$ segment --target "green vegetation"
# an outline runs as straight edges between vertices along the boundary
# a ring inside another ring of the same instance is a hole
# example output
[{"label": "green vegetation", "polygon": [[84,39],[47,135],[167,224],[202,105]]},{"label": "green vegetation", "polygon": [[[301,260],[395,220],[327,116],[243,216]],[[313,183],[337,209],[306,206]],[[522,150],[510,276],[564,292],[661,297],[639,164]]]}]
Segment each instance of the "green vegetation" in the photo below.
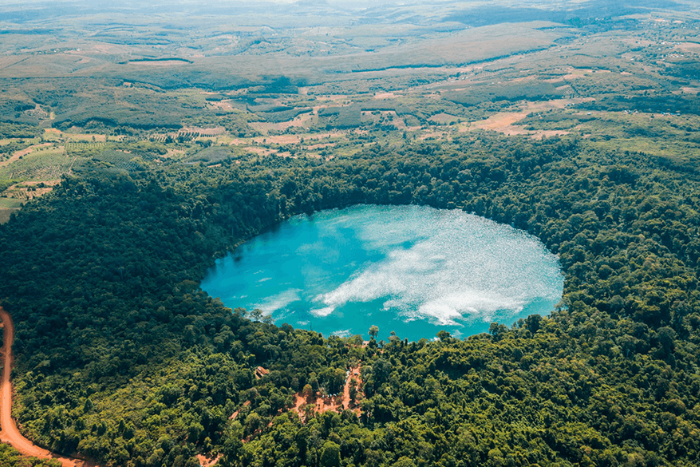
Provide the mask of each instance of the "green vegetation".
[{"label": "green vegetation", "polygon": [[478,105],[486,100],[494,102],[501,101],[545,100],[565,97],[565,93],[550,83],[546,83],[529,82],[522,84],[513,84],[509,86],[498,85],[497,86],[484,83],[478,86],[471,87],[466,91],[448,93],[446,97],[453,102],[467,106]]},{"label": "green vegetation", "polygon": [[17,183],[17,180],[14,180],[0,179],[0,193],[1,193],[14,184]]},{"label": "green vegetation", "polygon": [[22,201],[17,200],[13,199],[0,198],[0,208],[5,209],[12,209],[19,208],[23,205]]},{"label": "green vegetation", "polygon": [[[509,6],[500,12],[448,2],[438,8],[415,4],[405,18],[392,8],[377,7],[357,17],[324,4],[311,16],[282,21],[251,8],[242,27],[225,15],[159,16],[138,24],[51,4],[56,29],[43,29],[10,7],[0,6],[9,27],[3,34],[0,82],[0,194],[0,298],[16,323],[16,415],[26,435],[42,446],[62,454],[80,453],[111,467],[196,467],[198,454],[219,455],[221,466],[606,466],[694,466],[700,464],[700,295],[697,288],[700,263],[700,149],[696,36],[700,14],[671,3],[651,15],[617,17],[641,10],[594,1],[566,12]],[[475,213],[530,232],[558,254],[566,276],[563,304],[548,317],[530,316],[510,328],[494,322],[488,333],[459,340],[442,331],[435,341],[408,342],[400,336],[377,342],[375,328],[365,348],[359,336],[340,338],[273,324],[257,310],[229,309],[197,288],[207,266],[246,240],[291,216],[361,203],[420,204]],[[361,363],[362,385],[350,389],[358,411],[316,413],[308,407],[295,410],[298,395],[340,392],[346,369]],[[13,450],[0,444],[0,465],[52,465],[18,457]],[[53,192],[22,204],[60,178]],[[514,17],[533,22],[499,24]]]},{"label": "green vegetation", "polygon": [[44,180],[59,179],[63,174],[67,173],[73,161],[64,151],[46,148],[39,148],[39,149],[21,157],[21,159],[11,164],[4,167],[0,167],[0,178],[7,179],[36,180]]},{"label": "green vegetation", "polygon": [[234,155],[233,151],[228,147],[217,146],[215,147],[209,147],[197,152],[188,158],[187,159],[188,162],[202,162],[211,164],[212,163],[217,163],[227,159],[231,159]]},{"label": "green vegetation", "polygon": [[3,443],[0,443],[0,464],[4,467],[59,467],[61,466],[60,462],[53,460],[48,461],[35,458],[27,458],[20,455],[20,453],[13,448]]},{"label": "green vegetation", "polygon": [[26,138],[30,139],[39,136],[43,133],[42,129],[32,125],[22,124],[0,123],[0,139],[9,138]]},{"label": "green vegetation", "polygon": [[[697,182],[643,154],[601,153],[577,139],[541,142],[495,137],[473,139],[466,136],[450,144],[412,143],[387,151],[375,145],[357,155],[324,162],[304,159],[256,158],[215,169],[175,165],[156,171],[133,171],[130,176],[88,167],[80,178],[68,178],[55,193],[28,205],[0,231],[6,249],[0,293],[17,326],[19,419],[33,439],[59,452],[79,451],[97,459],[124,465],[185,465],[196,452],[222,452],[222,465],[335,465],[337,445],[342,465],[392,465],[407,456],[417,465],[502,464],[623,465],[627,463],[694,465],[700,454],[690,433],[698,429],[697,341],[700,337],[696,270],[700,249],[694,234],[698,226]],[[442,208],[461,208],[530,231],[560,256],[567,276],[563,308],[548,318],[531,317],[510,329],[494,323],[490,333],[459,341],[442,332],[441,341],[410,343],[397,339],[379,349],[374,339],[367,348],[348,346],[353,341],[246,319],[244,309],[232,312],[196,289],[204,270],[222,252],[288,215],[356,203],[420,203]],[[334,373],[363,360],[362,417],[351,412],[319,414],[304,424],[291,408],[294,394],[307,385],[337,392]],[[258,364],[272,371],[258,381],[252,375]]]}]

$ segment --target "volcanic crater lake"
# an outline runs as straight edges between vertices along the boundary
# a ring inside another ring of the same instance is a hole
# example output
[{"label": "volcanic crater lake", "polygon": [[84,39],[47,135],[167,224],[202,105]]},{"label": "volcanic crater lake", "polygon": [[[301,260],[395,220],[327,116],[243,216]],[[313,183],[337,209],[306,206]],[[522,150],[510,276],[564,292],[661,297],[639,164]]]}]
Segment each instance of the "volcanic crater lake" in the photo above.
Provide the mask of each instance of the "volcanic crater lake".
[{"label": "volcanic crater lake", "polygon": [[564,279],[558,260],[537,238],[517,229],[457,210],[440,210],[427,207],[363,205],[295,217],[250,240],[216,263],[207,273],[200,287],[211,296],[219,297],[226,306],[261,310],[278,324],[287,323],[297,328],[311,329],[324,335],[352,336],[359,333],[367,340],[370,326],[379,326],[378,338],[387,340],[391,331],[411,341],[435,337],[438,331],[445,330],[459,338],[488,331],[491,322],[510,324],[531,314],[547,315],[561,299]]}]

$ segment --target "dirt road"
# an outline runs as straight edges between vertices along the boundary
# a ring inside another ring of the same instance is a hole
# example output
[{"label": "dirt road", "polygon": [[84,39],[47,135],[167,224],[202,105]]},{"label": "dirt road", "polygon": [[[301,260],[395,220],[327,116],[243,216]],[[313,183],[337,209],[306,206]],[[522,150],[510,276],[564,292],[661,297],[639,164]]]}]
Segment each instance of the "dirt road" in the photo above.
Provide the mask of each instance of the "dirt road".
[{"label": "dirt road", "polygon": [[0,440],[11,445],[23,455],[32,456],[45,459],[54,459],[58,461],[65,467],[95,467],[95,465],[82,460],[61,457],[35,445],[29,440],[22,436],[11,416],[12,398],[12,389],[10,379],[11,374],[12,358],[11,348],[14,336],[14,328],[12,320],[8,313],[0,306],[0,316],[4,330],[4,341],[2,349],[2,356],[3,368],[1,385],[0,424]]},{"label": "dirt road", "polygon": [[344,388],[342,401],[344,409],[349,410],[352,410],[359,416],[361,412],[359,406],[351,409],[350,386],[352,381],[354,380],[358,389],[358,393],[360,392],[361,382],[360,372],[361,368],[361,363],[359,363],[354,367],[350,368],[350,371]]}]

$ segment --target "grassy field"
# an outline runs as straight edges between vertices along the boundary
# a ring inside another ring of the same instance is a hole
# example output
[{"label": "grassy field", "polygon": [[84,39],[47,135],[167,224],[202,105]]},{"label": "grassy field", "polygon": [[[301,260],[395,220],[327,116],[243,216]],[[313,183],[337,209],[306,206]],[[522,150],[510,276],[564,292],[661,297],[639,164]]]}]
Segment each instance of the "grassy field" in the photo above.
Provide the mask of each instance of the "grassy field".
[{"label": "grassy field", "polygon": [[10,218],[11,214],[18,211],[22,206],[22,201],[16,199],[0,197],[0,224],[7,222]]},{"label": "grassy field", "polygon": [[0,198],[0,209],[16,209],[20,208],[23,204],[23,202],[22,201],[10,198]]},{"label": "grassy field", "polygon": [[18,209],[12,209],[0,208],[0,224],[4,223],[10,220],[11,214],[20,210]]}]

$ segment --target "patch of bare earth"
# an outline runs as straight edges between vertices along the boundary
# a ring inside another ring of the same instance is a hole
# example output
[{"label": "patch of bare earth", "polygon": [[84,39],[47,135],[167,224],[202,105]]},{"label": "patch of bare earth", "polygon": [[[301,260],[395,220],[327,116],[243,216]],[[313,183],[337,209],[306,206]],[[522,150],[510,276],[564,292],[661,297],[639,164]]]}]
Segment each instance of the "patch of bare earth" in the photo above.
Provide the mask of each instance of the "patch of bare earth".
[{"label": "patch of bare earth", "polygon": [[440,139],[445,138],[446,134],[445,132],[431,131],[427,131],[416,138],[421,141],[432,138],[435,139]]},{"label": "patch of bare earth", "polygon": [[299,416],[303,422],[307,422],[307,417],[315,413],[322,413],[330,411],[334,411],[339,412],[343,410],[352,410],[359,417],[361,414],[361,410],[358,405],[353,402],[350,396],[350,386],[352,381],[355,382],[358,396],[362,397],[360,371],[361,365],[359,362],[355,367],[349,368],[346,380],[342,393],[334,396],[322,396],[319,392],[307,398],[303,394],[299,393],[295,394],[295,405],[293,409]]},{"label": "patch of bare earth", "polygon": [[[233,419],[232,420],[236,418],[240,412],[240,410],[241,409],[237,410],[228,418],[231,419]],[[247,406],[250,405],[250,401],[245,401],[243,405],[243,406]]]},{"label": "patch of bare earth", "polygon": [[522,128],[514,126],[515,123],[526,118],[529,112],[524,112],[502,112],[492,116],[485,120],[473,123],[468,127],[461,127],[459,131],[488,130],[495,131],[510,136],[527,134],[531,133]]},{"label": "patch of bare earth", "polygon": [[179,157],[184,155],[184,150],[172,149],[168,149],[167,153],[163,156],[167,158],[175,157]]},{"label": "patch of bare earth", "polygon": [[527,76],[516,78],[510,81],[512,83],[519,83],[533,81],[537,78],[535,75],[529,75],[531,76]]},{"label": "patch of bare earth", "polygon": [[385,92],[381,93],[376,93],[374,97],[374,99],[394,99],[398,96],[395,93],[391,92]]},{"label": "patch of bare earth", "polygon": [[566,135],[568,132],[560,130],[543,130],[529,131],[515,124],[534,112],[543,112],[555,109],[563,109],[568,105],[592,100],[588,98],[577,98],[575,99],[561,99],[537,102],[528,102],[525,109],[521,111],[501,112],[494,115],[485,120],[472,123],[466,126],[460,126],[459,131],[464,132],[479,130],[487,130],[499,132],[508,136],[521,135],[529,135],[536,139],[541,139],[546,137]]},{"label": "patch of bare earth", "polygon": [[685,52],[693,52],[697,53],[700,52],[700,43],[687,42],[679,44],[675,47]]},{"label": "patch of bare earth", "polygon": [[230,101],[229,101],[221,100],[223,101],[213,102],[209,102],[209,105],[214,109],[218,109],[227,111],[231,111],[235,109],[234,108]]},{"label": "patch of bare earth", "polygon": [[299,116],[292,120],[278,123],[262,122],[252,122],[247,125],[262,133],[266,134],[270,131],[284,131],[290,128],[297,128],[308,127],[311,121],[314,117],[314,115],[307,113]]},{"label": "patch of bare earth", "polygon": [[17,199],[30,200],[44,195],[52,191],[56,185],[60,184],[61,180],[50,180],[46,181],[28,181],[12,185],[5,191],[12,196],[10,197]]},{"label": "patch of bare earth", "polygon": [[158,61],[129,61],[128,65],[136,66],[155,67],[165,67],[178,66],[189,65],[190,62],[178,60],[162,60]]},{"label": "patch of bare earth", "polygon": [[589,69],[577,69],[573,67],[566,67],[566,74],[558,77],[545,80],[542,81],[547,82],[554,83],[558,82],[569,81],[581,78],[585,76],[586,74],[593,73],[593,70]]},{"label": "patch of bare earth", "polygon": [[334,132],[330,132],[315,134],[293,135],[280,135],[252,138],[256,143],[261,144],[269,143],[270,144],[297,144],[301,142],[301,139],[308,140],[319,140],[327,138],[340,137],[345,135],[341,132],[336,131]]}]

